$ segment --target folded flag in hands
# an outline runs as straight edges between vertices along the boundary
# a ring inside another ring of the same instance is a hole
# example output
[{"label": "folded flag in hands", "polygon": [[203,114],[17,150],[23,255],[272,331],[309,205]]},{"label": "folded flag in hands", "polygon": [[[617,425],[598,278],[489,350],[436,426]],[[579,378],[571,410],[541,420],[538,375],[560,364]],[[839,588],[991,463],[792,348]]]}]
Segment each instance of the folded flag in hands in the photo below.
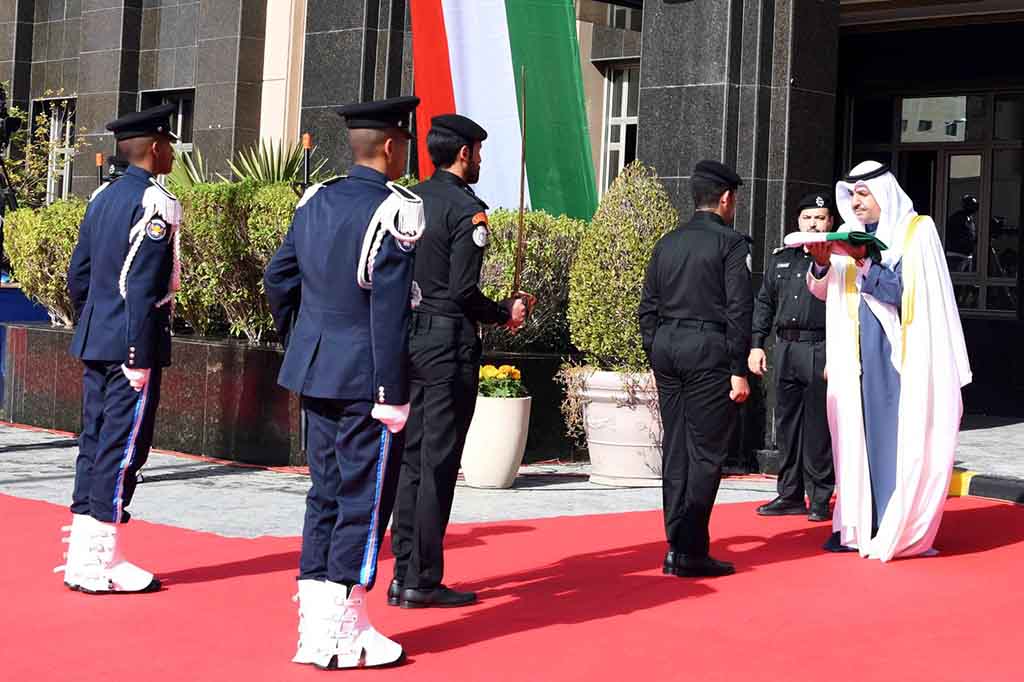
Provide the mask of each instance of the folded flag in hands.
[{"label": "folded flag in hands", "polygon": [[785,236],[784,243],[787,247],[808,245],[813,243],[834,242],[846,242],[855,247],[863,245],[867,247],[867,255],[875,261],[881,261],[881,251],[889,248],[873,234],[863,231],[846,231],[844,232],[829,232],[825,233],[815,232],[794,232]]}]

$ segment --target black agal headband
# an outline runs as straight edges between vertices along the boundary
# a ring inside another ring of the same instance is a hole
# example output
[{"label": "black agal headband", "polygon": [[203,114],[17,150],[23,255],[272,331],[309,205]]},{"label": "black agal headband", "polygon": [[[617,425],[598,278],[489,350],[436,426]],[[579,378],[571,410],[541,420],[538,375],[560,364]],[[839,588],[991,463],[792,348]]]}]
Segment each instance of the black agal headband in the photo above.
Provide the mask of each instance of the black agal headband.
[{"label": "black agal headband", "polygon": [[890,167],[886,164],[882,164],[879,168],[857,175],[848,174],[844,177],[844,181],[849,183],[854,184],[876,178],[890,172]]}]

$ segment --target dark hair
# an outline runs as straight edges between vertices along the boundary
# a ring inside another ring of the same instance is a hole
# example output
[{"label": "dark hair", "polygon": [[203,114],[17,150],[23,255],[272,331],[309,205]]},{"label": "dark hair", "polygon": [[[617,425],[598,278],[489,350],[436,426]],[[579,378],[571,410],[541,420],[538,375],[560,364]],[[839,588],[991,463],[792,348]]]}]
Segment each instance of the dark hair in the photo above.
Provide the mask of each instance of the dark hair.
[{"label": "dark hair", "polygon": [[460,137],[447,132],[432,128],[427,135],[427,147],[430,158],[436,168],[449,168],[456,160],[462,147],[467,146],[467,142]]},{"label": "dark hair", "polygon": [[693,176],[691,179],[691,190],[695,208],[701,209],[717,207],[722,195],[731,189],[729,186],[708,178],[700,176]]}]

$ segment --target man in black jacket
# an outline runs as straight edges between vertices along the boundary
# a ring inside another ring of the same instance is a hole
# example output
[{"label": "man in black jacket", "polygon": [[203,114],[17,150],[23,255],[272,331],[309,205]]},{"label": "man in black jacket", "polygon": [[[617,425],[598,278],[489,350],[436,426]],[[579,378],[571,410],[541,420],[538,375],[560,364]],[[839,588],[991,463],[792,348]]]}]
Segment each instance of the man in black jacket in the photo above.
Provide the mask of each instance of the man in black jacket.
[{"label": "man in black jacket", "polygon": [[462,450],[475,406],[481,350],[479,324],[502,324],[515,331],[524,322],[529,296],[493,301],[480,292],[478,284],[489,233],[485,203],[469,187],[479,180],[481,145],[488,133],[469,118],[452,114],[435,117],[427,139],[428,151],[437,170],[431,178],[412,189],[423,201],[427,228],[417,250],[414,276],[421,298],[413,315],[410,344],[411,411],[392,528],[395,575],[388,592],[388,604],[411,608],[462,606],[476,601],[475,593],[453,591],[443,584],[443,540],[451,510]]},{"label": "man in black jacket", "polygon": [[721,471],[738,418],[738,405],[748,398],[747,359],[751,334],[752,295],[749,265],[749,238],[731,228],[736,213],[736,190],[743,183],[733,170],[716,161],[701,161],[693,171],[691,186],[696,213],[688,223],[661,238],[655,247],[647,269],[642,298],[638,311],[643,345],[655,374],[663,425],[663,508],[669,549],[663,566],[664,573],[687,577],[728,575],[734,572],[733,564],[710,558],[708,525],[721,477]]},{"label": "man in black jacket", "polygon": [[[806,284],[806,276],[813,260],[803,246],[776,249],[770,257],[754,309],[752,347],[748,360],[750,372],[762,377],[767,369],[766,341],[775,327],[774,372],[776,384],[776,429],[778,446],[782,460],[778,478],[778,497],[756,510],[762,516],[807,515],[810,521],[822,522],[831,519],[829,505],[835,482],[826,404],[825,356],[825,304],[810,293]],[[832,200],[828,193],[811,193],[802,198],[799,205],[799,229],[806,232],[827,232],[833,229]],[[804,503],[805,491],[810,500],[810,513]]]}]

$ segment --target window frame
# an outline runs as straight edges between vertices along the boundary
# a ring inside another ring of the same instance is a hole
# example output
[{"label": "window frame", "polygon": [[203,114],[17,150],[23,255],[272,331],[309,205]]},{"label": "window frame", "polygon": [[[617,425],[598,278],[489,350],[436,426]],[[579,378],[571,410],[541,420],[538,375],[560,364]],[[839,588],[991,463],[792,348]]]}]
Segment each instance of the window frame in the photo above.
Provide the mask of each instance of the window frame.
[{"label": "window frame", "polygon": [[[77,98],[72,96],[52,96],[32,100],[31,120],[34,134],[35,123],[44,108],[54,104],[64,103],[63,112],[67,114],[65,120],[61,122],[63,147],[51,147],[48,155],[45,197],[45,204],[50,205],[56,201],[68,199],[71,195],[77,130],[76,126]],[[55,143],[55,132],[53,126],[54,118],[51,111],[47,116],[50,144]]]},{"label": "window frame", "polygon": [[[629,7],[624,7],[609,3],[608,8],[608,14],[607,18],[609,27],[625,30],[639,31],[642,30],[643,14],[643,10]],[[617,26],[615,19],[616,12],[620,11],[624,12],[624,26]],[[632,29],[634,17],[639,17],[640,29]]]},{"label": "window frame", "polygon": [[[948,217],[954,207],[948,206],[948,161],[951,156],[978,154],[982,156],[982,195],[985,199],[979,207],[977,230],[977,269],[969,273],[950,273],[953,285],[978,287],[978,308],[958,308],[960,316],[969,318],[1024,319],[1024,306],[1021,299],[1024,288],[1021,267],[1024,263],[1024,253],[1019,250],[1017,273],[1015,277],[996,277],[988,274],[991,240],[992,185],[995,159],[1000,151],[1024,151],[1024,140],[1000,140],[995,138],[995,102],[999,97],[1024,95],[1024,90],[1013,87],[981,90],[924,90],[871,93],[889,96],[891,121],[889,143],[856,143],[853,138],[856,101],[861,93],[849,93],[847,97],[843,152],[844,168],[851,167],[853,159],[869,154],[881,154],[893,160],[893,169],[898,175],[896,164],[902,161],[904,152],[934,150],[937,158],[933,216]],[[903,100],[932,97],[965,97],[980,96],[985,98],[985,121],[980,139],[948,142],[903,142],[901,138]],[[1014,286],[1017,303],[1017,310],[987,309],[989,288]],[[935,222],[944,248],[946,243],[946,219],[942,217]],[[1024,231],[1024,206],[1022,208],[1018,230]]]},{"label": "window frame", "polygon": [[[604,102],[602,120],[602,140],[599,194],[603,195],[611,182],[611,155],[614,151],[619,153],[616,177],[625,166],[627,132],[630,125],[639,127],[639,112],[640,62],[620,62],[609,65],[604,73]],[[612,116],[616,72],[623,73],[623,85],[621,94],[622,116]],[[629,74],[635,73],[635,81],[632,85],[637,89],[638,104],[636,113],[632,116],[628,115],[629,96],[631,91]],[[612,142],[612,127],[621,129],[618,142]]]}]

